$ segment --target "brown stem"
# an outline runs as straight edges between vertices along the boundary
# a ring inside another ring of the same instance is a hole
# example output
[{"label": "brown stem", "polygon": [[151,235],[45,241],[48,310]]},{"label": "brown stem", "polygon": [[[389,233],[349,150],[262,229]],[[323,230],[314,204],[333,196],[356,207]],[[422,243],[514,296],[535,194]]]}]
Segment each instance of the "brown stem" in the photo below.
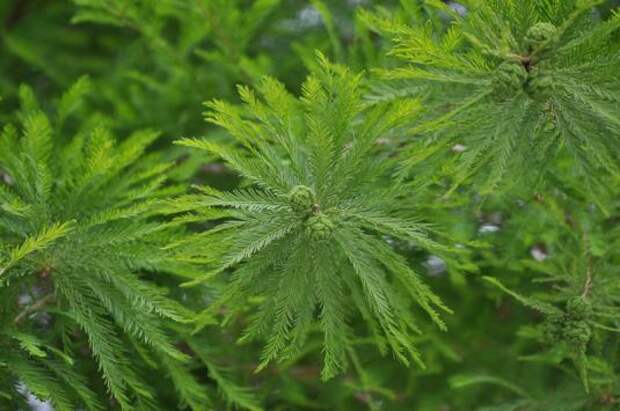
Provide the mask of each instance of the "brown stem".
[{"label": "brown stem", "polygon": [[589,241],[588,236],[586,230],[582,229],[583,235],[583,239],[584,255],[587,256],[587,260],[586,277],[583,289],[581,296],[583,299],[587,298],[591,290],[592,286],[592,278],[593,264],[592,257],[589,250]]},{"label": "brown stem", "polygon": [[583,291],[581,297],[585,299],[589,294],[591,290],[592,286],[592,259],[590,255],[588,255],[588,263],[586,273],[586,279],[584,285]]},{"label": "brown stem", "polygon": [[35,302],[31,305],[25,308],[15,317],[14,322],[17,325],[26,318],[29,314],[38,310],[45,306],[47,304],[54,301],[55,297],[53,294],[49,294]]}]

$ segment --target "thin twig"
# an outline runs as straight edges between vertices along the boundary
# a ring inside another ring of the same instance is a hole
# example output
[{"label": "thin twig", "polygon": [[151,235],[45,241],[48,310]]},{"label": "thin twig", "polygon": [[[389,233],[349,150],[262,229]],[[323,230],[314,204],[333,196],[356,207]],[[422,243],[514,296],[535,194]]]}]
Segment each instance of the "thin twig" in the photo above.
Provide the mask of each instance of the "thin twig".
[{"label": "thin twig", "polygon": [[583,299],[587,298],[591,290],[592,286],[592,276],[593,266],[592,257],[590,253],[589,242],[588,236],[586,231],[582,229],[583,235],[583,240],[584,254],[587,258],[586,277],[583,289],[581,296]]},{"label": "thin twig", "polygon": [[49,303],[53,301],[55,297],[54,294],[49,294],[37,301],[31,305],[25,308],[15,317],[14,322],[15,324],[19,324],[23,320],[24,320],[27,315],[40,309]]},{"label": "thin twig", "polygon": [[590,255],[588,255],[588,261],[586,273],[586,279],[584,284],[584,288],[581,297],[585,299],[587,297],[591,290],[592,286],[592,259]]}]

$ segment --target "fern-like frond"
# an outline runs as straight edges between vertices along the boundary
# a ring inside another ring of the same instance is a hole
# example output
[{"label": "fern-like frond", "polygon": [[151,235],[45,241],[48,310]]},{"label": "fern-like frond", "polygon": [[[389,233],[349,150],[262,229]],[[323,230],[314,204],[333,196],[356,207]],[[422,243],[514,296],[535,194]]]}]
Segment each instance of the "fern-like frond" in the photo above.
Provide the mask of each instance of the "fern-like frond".
[{"label": "fern-like frond", "polygon": [[[31,90],[24,87],[21,91],[22,108],[14,118],[21,128],[6,124],[0,140],[0,169],[5,177],[0,183],[0,312],[0,364],[8,364],[11,390],[15,391],[20,384],[43,400],[49,400],[57,410],[91,409],[100,411],[110,395],[123,410],[141,409],[157,402],[155,393],[142,376],[142,369],[149,361],[135,361],[136,352],[152,352],[166,364],[171,381],[180,386],[179,396],[195,409],[208,409],[208,395],[198,383],[189,384],[188,355],[180,351],[171,324],[191,323],[194,314],[171,297],[166,286],[170,279],[154,273],[162,271],[174,274],[181,271],[173,268],[185,263],[186,273],[198,265],[191,262],[191,254],[186,255],[172,244],[189,237],[182,224],[174,224],[162,205],[183,188],[166,182],[170,164],[160,162],[157,154],[144,154],[159,134],[148,130],[134,133],[118,145],[109,129],[97,125],[65,140],[62,126],[81,104],[89,88],[87,79],[81,79],[60,99],[55,120],[51,121],[39,107]],[[74,346],[79,344],[87,353],[83,362],[90,364],[105,384],[108,393],[91,391],[82,369],[72,359]],[[67,338],[57,339],[54,331],[45,336],[39,330],[54,327]],[[42,311],[49,319],[41,325]],[[183,209],[170,212],[174,214],[188,211]]]},{"label": "fern-like frond", "polygon": [[240,147],[223,147],[204,140],[181,140],[179,144],[204,149],[221,157],[251,185],[246,188],[224,193],[205,187],[203,195],[194,197],[195,207],[231,209],[229,221],[216,226],[206,237],[212,242],[226,244],[213,267],[201,280],[206,281],[218,274],[230,272],[230,278],[217,300],[201,315],[206,325],[223,305],[232,313],[243,311],[248,297],[255,296],[263,302],[252,316],[241,341],[259,338],[266,340],[258,370],[273,362],[294,358],[303,348],[313,328],[318,325],[323,334],[324,378],[330,378],[346,369],[354,332],[350,324],[357,311],[367,322],[377,345],[384,348],[386,343],[403,363],[422,360],[413,344],[412,334],[420,331],[411,313],[411,305],[417,303],[440,328],[445,327],[436,310],[446,309],[439,299],[409,267],[407,261],[391,247],[391,241],[402,241],[432,251],[448,252],[449,248],[438,244],[429,238],[429,227],[413,218],[405,219],[391,211],[399,201],[398,184],[390,181],[389,174],[394,171],[394,161],[382,153],[379,139],[409,123],[411,110],[419,110],[419,101],[412,100],[403,105],[385,105],[366,108],[362,97],[362,77],[353,74],[319,56],[319,68],[303,84],[301,98],[297,101],[278,83],[270,79],[264,81],[256,94],[242,87],[241,94],[248,110],[219,102],[212,103],[207,119],[227,129]]},{"label": "fern-like frond", "polygon": [[[445,164],[450,156],[452,166],[440,171],[455,176],[455,186],[474,179],[479,183],[483,192],[490,192],[500,185],[513,187],[516,183],[535,184],[545,176],[550,164],[563,153],[571,155],[580,175],[587,180],[591,191],[600,192],[604,185],[599,177],[602,172],[618,176],[620,160],[618,149],[620,130],[617,91],[620,86],[614,71],[620,61],[620,50],[615,39],[620,27],[618,14],[602,21],[593,9],[599,2],[566,1],[562,2],[496,0],[487,2],[473,1],[464,2],[468,12],[463,16],[457,16],[448,30],[440,33],[430,24],[414,27],[375,17],[381,31],[389,33],[393,41],[392,54],[407,65],[382,72],[386,81],[403,81],[426,97],[427,121],[410,130],[411,134],[425,137],[415,139],[405,161],[408,168],[422,170],[428,163]],[[450,148],[458,144],[466,150],[461,154],[450,153]],[[419,155],[430,146],[437,149],[431,155]],[[531,171],[524,173],[518,171],[524,167]]]}]

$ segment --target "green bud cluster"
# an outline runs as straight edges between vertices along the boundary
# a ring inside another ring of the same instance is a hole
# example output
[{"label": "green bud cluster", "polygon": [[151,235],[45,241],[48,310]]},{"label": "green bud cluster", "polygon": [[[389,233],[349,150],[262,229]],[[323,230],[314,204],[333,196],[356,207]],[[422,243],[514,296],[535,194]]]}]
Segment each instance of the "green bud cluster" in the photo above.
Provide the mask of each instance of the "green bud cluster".
[{"label": "green bud cluster", "polygon": [[297,185],[291,189],[287,196],[294,209],[298,211],[311,211],[312,208],[315,202],[315,194],[313,190],[309,187],[302,185]]},{"label": "green bud cluster", "polygon": [[551,40],[556,36],[557,32],[556,26],[550,23],[544,22],[539,22],[530,27],[527,32],[524,39],[526,46],[531,50],[535,49],[539,47],[545,43]]},{"label": "green bud cluster", "polygon": [[563,336],[564,324],[565,323],[563,315],[549,315],[545,320],[543,324],[543,335],[544,339],[547,343],[552,344],[559,342],[563,340]]},{"label": "green bud cluster", "polygon": [[592,315],[592,307],[589,301],[581,297],[574,297],[567,301],[566,306],[566,312],[569,317],[574,320],[584,321],[590,319]]},{"label": "green bud cluster", "polygon": [[499,66],[494,78],[494,84],[495,96],[500,100],[507,100],[515,96],[514,95],[523,90],[523,87],[529,75],[523,65],[517,62],[504,62]]},{"label": "green bud cluster", "polygon": [[553,79],[550,75],[540,71],[541,70],[533,70],[530,74],[526,89],[530,97],[537,100],[545,100],[551,97],[553,91],[555,86],[555,83]]},{"label": "green bud cluster", "polygon": [[305,224],[306,224],[306,232],[312,240],[317,241],[322,241],[327,239],[331,236],[335,226],[329,217],[322,213],[319,213],[310,217],[309,217]]},{"label": "green bud cluster", "polygon": [[592,314],[592,309],[590,303],[581,297],[577,297],[569,300],[566,305],[565,313],[548,316],[543,324],[543,335],[546,342],[553,344],[560,342],[566,342],[572,350],[583,351],[590,340],[592,335],[590,326],[588,322]]},{"label": "green bud cluster", "polygon": [[580,350],[586,346],[589,341],[591,337],[591,330],[589,325],[584,321],[576,321],[568,323],[571,325],[565,328],[564,333],[564,337],[565,341],[569,344],[571,348],[575,349]]},{"label": "green bud cluster", "polygon": [[[517,61],[506,61],[499,65],[495,73],[493,84],[495,98],[500,101],[505,101],[510,99],[520,92],[524,90],[534,99],[547,99],[550,97],[554,87],[554,81],[552,77],[536,68],[530,58],[524,58],[524,63]],[[553,24],[542,22],[534,25],[527,32],[524,40],[530,51],[538,48],[550,41],[557,35],[557,29]]]}]

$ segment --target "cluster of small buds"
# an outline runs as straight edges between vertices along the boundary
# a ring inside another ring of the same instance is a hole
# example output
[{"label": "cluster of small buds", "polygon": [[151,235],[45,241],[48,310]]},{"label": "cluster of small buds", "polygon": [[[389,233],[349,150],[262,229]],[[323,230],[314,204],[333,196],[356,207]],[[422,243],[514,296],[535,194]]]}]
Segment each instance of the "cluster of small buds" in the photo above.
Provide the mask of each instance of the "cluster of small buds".
[{"label": "cluster of small buds", "polygon": [[319,213],[310,217],[309,217],[305,224],[306,224],[306,232],[310,238],[314,241],[322,241],[330,238],[334,230],[335,226],[331,219],[326,215],[322,213]]},{"label": "cluster of small buds", "polygon": [[501,64],[496,71],[494,79],[494,84],[495,96],[500,100],[508,100],[523,90],[524,85],[528,78],[528,74],[523,65],[517,62],[508,61]]},{"label": "cluster of small buds", "polygon": [[294,210],[304,214],[305,222],[304,222],[306,234],[314,241],[322,241],[330,238],[335,226],[332,220],[326,214],[322,213],[317,203],[315,192],[309,187],[302,185],[297,185],[291,189],[287,196]]},{"label": "cluster of small buds", "polygon": [[592,307],[590,303],[584,298],[580,297],[576,297],[568,300],[566,304],[566,312],[569,317],[574,320],[587,320],[591,318],[592,314]]},{"label": "cluster of small buds", "polygon": [[[551,96],[554,89],[554,78],[540,68],[531,60],[531,56],[525,55],[522,61],[506,61],[500,64],[495,73],[493,85],[495,91],[494,96],[500,101],[508,100],[523,91],[526,91],[531,98],[537,100],[546,100]],[[528,49],[528,54],[540,49],[542,47],[549,47],[557,33],[557,29],[552,23],[540,22],[532,26],[527,32],[524,38],[524,42]]]},{"label": "cluster of small buds", "polygon": [[556,26],[551,23],[545,22],[539,22],[530,27],[527,32],[524,39],[525,44],[529,49],[531,51],[536,49],[549,43],[557,34],[557,30]]},{"label": "cluster of small buds", "polygon": [[298,185],[293,187],[287,196],[288,199],[296,211],[305,212],[311,211],[315,202],[315,194],[313,190],[309,187],[302,185]]},{"label": "cluster of small buds", "polygon": [[591,338],[591,329],[588,322],[592,314],[592,308],[589,302],[585,299],[581,297],[576,297],[568,300],[564,313],[549,316],[545,321],[543,327],[544,338],[550,344],[561,342],[567,343],[570,348],[579,351],[584,351]]},{"label": "cluster of small buds", "polygon": [[529,79],[527,85],[527,91],[529,96],[534,99],[539,100],[546,100],[551,97],[555,86],[555,83],[552,77],[548,74],[540,70],[536,69],[530,73]]},{"label": "cluster of small buds", "polygon": [[533,99],[542,101],[547,100],[551,97],[555,88],[555,82],[552,76],[544,71],[534,67],[529,73],[520,63],[512,62],[505,62],[499,66],[494,78],[494,84],[495,96],[498,100],[503,101],[510,99],[523,91],[527,92],[528,96]]}]

